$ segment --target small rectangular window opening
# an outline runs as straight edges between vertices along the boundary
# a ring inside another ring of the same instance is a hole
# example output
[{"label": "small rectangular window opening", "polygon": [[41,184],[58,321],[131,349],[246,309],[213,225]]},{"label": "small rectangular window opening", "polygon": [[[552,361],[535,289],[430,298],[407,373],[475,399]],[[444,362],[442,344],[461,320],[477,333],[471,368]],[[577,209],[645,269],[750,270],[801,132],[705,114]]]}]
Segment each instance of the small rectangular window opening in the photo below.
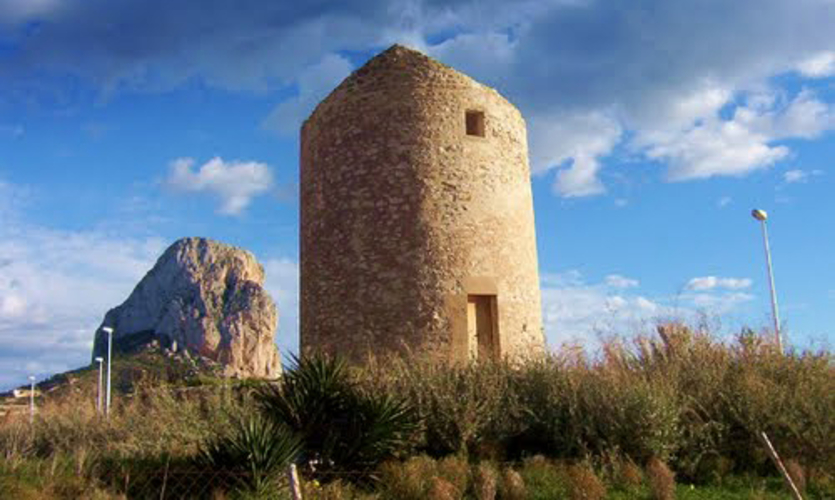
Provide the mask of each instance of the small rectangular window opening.
[{"label": "small rectangular window opening", "polygon": [[466,134],[472,136],[485,137],[485,119],[483,111],[469,110],[466,113]]}]

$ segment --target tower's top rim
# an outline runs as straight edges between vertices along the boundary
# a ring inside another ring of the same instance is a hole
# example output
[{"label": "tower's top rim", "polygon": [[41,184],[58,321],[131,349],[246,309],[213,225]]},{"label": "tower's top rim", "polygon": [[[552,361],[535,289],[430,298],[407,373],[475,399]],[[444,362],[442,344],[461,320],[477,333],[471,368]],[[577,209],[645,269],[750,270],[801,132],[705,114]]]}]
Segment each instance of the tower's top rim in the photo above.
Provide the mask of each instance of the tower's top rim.
[{"label": "tower's top rim", "polygon": [[458,74],[465,75],[464,74],[434,59],[420,51],[404,45],[396,43],[385,50],[374,56],[345,80],[350,80],[358,75],[367,74],[385,69],[392,66],[403,65],[423,65],[431,67],[432,69],[450,71]]},{"label": "tower's top rim", "polygon": [[418,50],[399,44],[394,44],[371,58],[347,77],[320,102],[305,121],[310,120],[330,100],[343,89],[363,88],[368,81],[376,79],[378,75],[410,75],[408,78],[414,81],[424,80],[428,82],[439,80],[439,75],[448,75],[445,79],[456,80],[483,87],[496,92],[489,87],[478,82],[469,76],[429,56]]}]

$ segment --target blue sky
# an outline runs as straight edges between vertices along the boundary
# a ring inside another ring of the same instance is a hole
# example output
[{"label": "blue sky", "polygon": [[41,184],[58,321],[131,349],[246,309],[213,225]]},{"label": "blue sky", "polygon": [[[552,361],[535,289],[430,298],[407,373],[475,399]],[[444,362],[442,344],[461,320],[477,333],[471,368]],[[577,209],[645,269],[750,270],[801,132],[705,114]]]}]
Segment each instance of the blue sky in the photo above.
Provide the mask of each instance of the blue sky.
[{"label": "blue sky", "polygon": [[108,309],[121,303],[167,245],[182,236],[205,236],[247,248],[266,266],[268,287],[280,309],[278,344],[284,355],[298,348],[298,127],[314,105],[355,68],[395,42],[414,47],[498,89],[520,108],[527,119],[546,333],[551,347],[578,341],[593,348],[598,337],[647,331],[657,320],[705,318],[723,336],[747,326],[760,330],[769,326],[770,308],[759,227],[749,214],[754,206],[768,210],[781,314],[790,343],[801,348],[830,346],[835,318],[835,267],[831,266],[835,208],[835,5],[829,0],[671,1],[609,2],[588,0],[516,1],[365,0],[354,2],[316,2],[188,0],[0,0],[0,389],[87,363],[94,331]]}]

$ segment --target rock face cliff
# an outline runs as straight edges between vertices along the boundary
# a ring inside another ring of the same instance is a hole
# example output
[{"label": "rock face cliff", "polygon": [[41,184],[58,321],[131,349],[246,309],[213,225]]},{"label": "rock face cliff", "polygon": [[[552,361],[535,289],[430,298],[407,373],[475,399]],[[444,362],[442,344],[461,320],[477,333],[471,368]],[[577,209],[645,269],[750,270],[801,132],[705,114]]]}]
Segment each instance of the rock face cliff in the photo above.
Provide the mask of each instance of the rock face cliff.
[{"label": "rock face cliff", "polygon": [[203,238],[183,238],[170,246],[136,287],[124,303],[108,312],[96,334],[92,357],[106,355],[106,335],[100,328],[107,326],[114,328],[114,348],[116,352],[130,352],[156,341],[170,350],[181,351],[219,362],[226,376],[275,378],[281,374],[280,358],[275,342],[278,316],[275,304],[264,288],[264,271],[253,255],[244,250]]}]

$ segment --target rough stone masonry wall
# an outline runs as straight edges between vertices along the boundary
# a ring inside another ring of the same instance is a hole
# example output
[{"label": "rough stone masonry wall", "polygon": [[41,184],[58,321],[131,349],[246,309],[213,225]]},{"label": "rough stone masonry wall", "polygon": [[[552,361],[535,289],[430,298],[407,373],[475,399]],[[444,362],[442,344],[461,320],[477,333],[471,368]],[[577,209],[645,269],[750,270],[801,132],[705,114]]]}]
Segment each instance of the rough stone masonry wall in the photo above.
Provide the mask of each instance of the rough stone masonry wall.
[{"label": "rough stone masonry wall", "polygon": [[[359,362],[370,352],[405,351],[429,352],[454,360],[467,359],[467,294],[497,294],[500,355],[516,358],[542,352],[543,343],[533,211],[524,120],[518,110],[495,91],[419,53],[396,46],[373,59],[341,84],[314,112],[301,129],[301,352],[318,350],[345,355]],[[485,112],[486,137],[467,136],[464,116],[467,109]]]}]

